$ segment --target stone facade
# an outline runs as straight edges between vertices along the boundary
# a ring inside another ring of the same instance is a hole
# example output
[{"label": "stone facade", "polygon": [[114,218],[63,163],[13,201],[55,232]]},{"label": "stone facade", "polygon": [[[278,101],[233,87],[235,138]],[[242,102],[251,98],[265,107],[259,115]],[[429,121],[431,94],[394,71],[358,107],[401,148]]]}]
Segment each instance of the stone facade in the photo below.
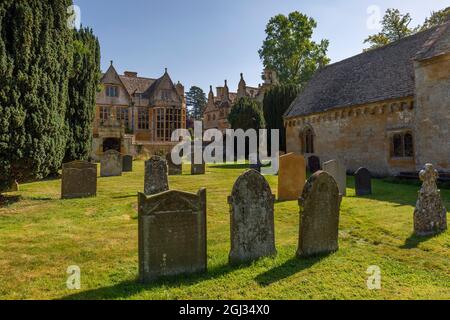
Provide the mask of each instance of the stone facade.
[{"label": "stone facade", "polygon": [[450,22],[443,25],[406,38],[382,48],[370,51],[331,65],[319,70],[303,91],[293,103],[285,115],[285,125],[287,132],[287,151],[301,153],[308,157],[316,154],[323,162],[339,158],[351,173],[364,166],[375,176],[389,176],[409,172],[417,172],[428,162],[434,162],[439,171],[450,172],[450,114],[449,110],[450,92]]},{"label": "stone facade", "polygon": [[103,90],[97,94],[95,119],[93,133],[93,148],[91,156],[94,160],[99,160],[104,151],[113,149],[124,154],[150,156],[154,154],[164,154],[170,151],[176,143],[171,142],[171,135],[174,130],[186,128],[186,105],[183,85],[180,83],[174,84],[166,70],[163,76],[157,79],[138,77],[136,72],[127,72],[123,75],[119,75],[112,64],[101,79]]}]

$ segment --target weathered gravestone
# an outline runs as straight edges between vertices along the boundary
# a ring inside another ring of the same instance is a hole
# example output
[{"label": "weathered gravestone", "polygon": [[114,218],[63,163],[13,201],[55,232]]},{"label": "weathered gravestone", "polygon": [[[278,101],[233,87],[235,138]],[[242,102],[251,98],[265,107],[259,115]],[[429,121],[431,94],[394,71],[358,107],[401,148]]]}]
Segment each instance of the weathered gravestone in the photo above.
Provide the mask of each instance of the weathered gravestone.
[{"label": "weathered gravestone", "polygon": [[274,228],[274,199],[269,184],[261,174],[254,170],[248,170],[240,176],[235,183],[231,195],[228,200],[230,205],[231,223],[231,250],[229,256],[230,263],[235,264],[252,261],[262,257],[276,255]]},{"label": "weathered gravestone", "polygon": [[336,181],[331,175],[324,171],[319,171],[310,177],[306,184],[299,202],[300,210],[300,223],[299,242],[297,255],[303,257],[333,252],[338,250],[338,237],[339,219],[340,203],[341,199]]},{"label": "weathered gravestone", "polygon": [[139,245],[139,277],[141,282],[147,283],[162,276],[172,276],[176,275],[203,272],[207,270],[206,213],[206,189],[202,189],[196,194],[171,190],[152,196],[147,196],[141,193],[139,195],[138,231]]},{"label": "weathered gravestone", "polygon": [[421,236],[434,235],[442,232],[447,229],[447,224],[446,209],[443,204],[440,193],[437,187],[436,181],[438,177],[438,172],[434,169],[432,164],[426,164],[425,169],[420,172],[420,178],[423,183],[421,190],[420,190],[414,214],[414,226],[415,234]]},{"label": "weathered gravestone", "polygon": [[294,153],[290,153],[280,157],[279,165],[278,182],[278,199],[282,201],[297,200],[300,196],[303,190],[305,183],[306,177],[306,173],[305,160],[303,156]]},{"label": "weathered gravestone", "polygon": [[129,155],[124,155],[123,158],[123,164],[122,171],[125,172],[132,172],[133,170],[133,156]]},{"label": "weathered gravestone", "polygon": [[102,155],[101,160],[101,166],[100,173],[101,177],[121,176],[122,174],[122,157],[120,153],[115,150],[108,150]]},{"label": "weathered gravestone", "polygon": [[369,170],[365,168],[360,168],[356,171],[355,176],[355,183],[356,195],[358,196],[371,195],[372,193],[372,180],[371,174]]},{"label": "weathered gravestone", "polygon": [[167,163],[165,159],[159,156],[152,156],[149,160],[145,162],[145,170],[144,193],[147,195],[151,195],[163,192],[169,190],[168,174],[168,170]]},{"label": "weathered gravestone", "polygon": [[308,159],[308,165],[309,171],[313,174],[321,169],[320,159],[316,156],[310,156]]},{"label": "weathered gravestone", "polygon": [[194,160],[194,154],[192,151],[191,156],[191,175],[201,175],[205,174],[206,170],[206,165],[202,155],[202,163],[200,164],[196,164]]},{"label": "weathered gravestone", "polygon": [[96,196],[97,188],[97,165],[86,161],[74,161],[72,162],[63,164],[62,169],[61,198],[64,199],[70,199],[88,197]]},{"label": "weathered gravestone", "polygon": [[346,190],[347,182],[346,169],[344,165],[339,161],[335,160],[330,160],[332,161],[325,162],[323,165],[323,171],[327,172],[334,178],[338,185],[340,195],[346,196]]},{"label": "weathered gravestone", "polygon": [[170,176],[173,175],[182,175],[182,163],[178,164],[175,164],[172,160],[171,152],[169,152],[166,156],[166,158],[168,166],[168,173]]}]

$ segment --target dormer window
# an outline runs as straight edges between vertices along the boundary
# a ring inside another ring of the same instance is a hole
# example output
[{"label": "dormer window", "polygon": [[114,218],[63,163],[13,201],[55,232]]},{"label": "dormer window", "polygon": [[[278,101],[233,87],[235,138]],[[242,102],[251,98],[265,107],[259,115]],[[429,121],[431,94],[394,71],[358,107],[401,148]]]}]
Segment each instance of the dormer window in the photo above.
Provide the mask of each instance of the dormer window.
[{"label": "dormer window", "polygon": [[119,90],[117,86],[109,86],[109,85],[105,87],[106,92],[106,96],[109,97],[118,97],[119,95]]}]

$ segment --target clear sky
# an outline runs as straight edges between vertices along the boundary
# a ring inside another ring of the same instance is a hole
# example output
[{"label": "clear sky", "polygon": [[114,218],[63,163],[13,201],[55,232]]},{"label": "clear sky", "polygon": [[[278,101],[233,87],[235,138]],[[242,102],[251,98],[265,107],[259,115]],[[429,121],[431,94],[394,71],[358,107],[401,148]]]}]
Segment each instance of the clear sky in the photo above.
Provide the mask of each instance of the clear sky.
[{"label": "clear sky", "polygon": [[380,8],[383,14],[387,8],[397,8],[412,15],[414,26],[423,22],[430,12],[450,6],[450,0],[273,0],[77,0],[73,1],[80,7],[82,24],[93,28],[100,41],[102,52],[102,69],[106,70],[111,59],[120,74],[126,70],[138,72],[140,76],[157,77],[162,75],[166,66],[174,82],[181,81],[188,91],[190,86],[197,85],[207,91],[210,84],[214,87],[223,85],[224,79],[228,79],[230,90],[236,91],[239,75],[243,71],[248,86],[255,86],[261,82],[262,65],[258,53],[265,36],[265,27],[271,16],[281,13],[285,14],[297,10],[314,18],[319,23],[313,38],[318,40],[325,38],[330,40],[329,57],[335,62],[359,53],[364,49],[363,41],[369,35],[380,31],[368,28],[367,21],[371,19],[367,9],[374,5]]}]

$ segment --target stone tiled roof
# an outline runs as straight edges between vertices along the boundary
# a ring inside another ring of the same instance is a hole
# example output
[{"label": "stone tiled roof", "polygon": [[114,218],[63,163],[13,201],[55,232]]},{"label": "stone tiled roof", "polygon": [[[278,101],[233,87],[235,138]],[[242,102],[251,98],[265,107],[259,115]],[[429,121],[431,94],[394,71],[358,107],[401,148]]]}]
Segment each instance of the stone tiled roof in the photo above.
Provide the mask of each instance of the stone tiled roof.
[{"label": "stone tiled roof", "polygon": [[291,105],[285,114],[286,118],[306,115],[338,108],[412,96],[415,89],[413,60],[418,58],[425,59],[450,51],[450,23],[421,32],[380,48],[372,50],[334,64],[329,65],[318,71]]},{"label": "stone tiled roof", "polygon": [[134,77],[120,76],[120,78],[126,89],[129,94],[131,95],[134,93],[143,93],[149,89],[156,80],[154,79],[138,77]]}]

